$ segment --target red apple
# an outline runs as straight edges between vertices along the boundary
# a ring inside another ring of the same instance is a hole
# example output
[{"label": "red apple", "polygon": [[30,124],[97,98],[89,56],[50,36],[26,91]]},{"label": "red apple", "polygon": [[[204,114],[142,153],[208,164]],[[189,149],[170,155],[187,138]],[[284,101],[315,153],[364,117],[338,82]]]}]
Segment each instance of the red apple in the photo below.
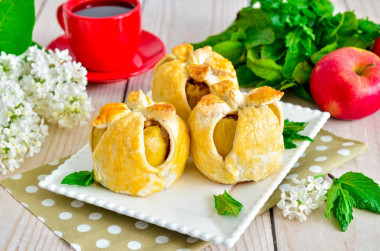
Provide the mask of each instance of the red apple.
[{"label": "red apple", "polygon": [[380,37],[378,37],[375,41],[372,48],[372,52],[373,52],[378,56],[380,57]]},{"label": "red apple", "polygon": [[376,112],[380,107],[380,58],[372,52],[357,48],[350,47],[346,47],[334,51],[324,56],[316,65],[313,70],[310,81],[310,88],[311,94],[316,103],[322,110],[330,112],[331,115],[336,118],[349,120],[362,118]]}]

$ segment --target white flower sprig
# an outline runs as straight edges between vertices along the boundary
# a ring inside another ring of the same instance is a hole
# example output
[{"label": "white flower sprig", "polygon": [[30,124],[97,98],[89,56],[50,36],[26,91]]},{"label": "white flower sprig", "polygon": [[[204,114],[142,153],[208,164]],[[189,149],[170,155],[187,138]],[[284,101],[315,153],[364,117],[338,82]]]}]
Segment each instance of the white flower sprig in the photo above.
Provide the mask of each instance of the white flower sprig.
[{"label": "white flower sprig", "polygon": [[312,176],[308,176],[307,180],[303,179],[299,180],[295,178],[291,179],[295,186],[291,186],[290,190],[287,192],[281,188],[281,200],[277,203],[277,207],[281,209],[284,217],[288,217],[289,220],[293,220],[295,218],[302,222],[303,221],[307,220],[307,216],[323,202],[326,198],[325,194],[330,187],[330,183],[324,181],[322,177],[315,178]]},{"label": "white flower sprig", "polygon": [[86,90],[87,81],[85,68],[79,63],[73,62],[67,50],[63,51],[48,51],[32,46],[24,54],[17,56],[0,52],[0,172],[4,174],[19,167],[25,157],[29,157],[39,152],[43,141],[47,134],[48,127],[44,123],[44,119],[51,123],[56,123],[63,127],[73,127],[85,124],[89,118],[92,110],[91,102],[87,95]]},{"label": "white flower sprig", "polygon": [[20,164],[25,156],[29,157],[39,152],[43,140],[47,135],[48,127],[44,124],[44,120],[39,117],[36,112],[34,112],[30,103],[24,101],[24,93],[15,81],[3,77],[0,80],[0,129],[0,169],[2,174],[5,174],[9,171],[13,171],[20,166]]}]

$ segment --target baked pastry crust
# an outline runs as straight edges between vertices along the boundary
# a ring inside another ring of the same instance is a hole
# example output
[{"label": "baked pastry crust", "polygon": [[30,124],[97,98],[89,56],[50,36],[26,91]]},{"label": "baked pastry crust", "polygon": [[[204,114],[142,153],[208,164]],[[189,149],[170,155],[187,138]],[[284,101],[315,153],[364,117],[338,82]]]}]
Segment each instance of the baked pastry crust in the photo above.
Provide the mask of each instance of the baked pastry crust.
[{"label": "baked pastry crust", "polygon": [[[247,94],[242,93],[236,89],[231,89],[228,94],[221,98],[211,94],[203,97],[191,113],[188,120],[188,125],[190,130],[191,142],[191,155],[197,167],[205,176],[214,181],[225,184],[234,184],[246,181],[259,181],[276,171],[280,166],[284,151],[283,135],[282,137],[284,115],[279,101],[283,93],[275,90],[269,87],[263,87],[254,89]],[[233,146],[228,155],[224,158],[219,154],[213,140],[213,134],[217,123],[227,115],[231,116],[232,113],[238,116],[237,120],[235,136],[233,140]]]},{"label": "baked pastry crust", "polygon": [[[95,133],[100,130],[104,130],[98,142],[91,149],[93,153],[94,167],[94,177],[96,181],[114,192],[140,196],[145,196],[169,187],[180,177],[183,172],[189,152],[189,137],[186,124],[176,113],[174,106],[166,103],[155,103],[140,91],[130,93],[127,104],[117,103],[107,104],[101,108],[98,114],[90,125],[89,136],[90,145],[92,146]],[[148,120],[156,121],[166,130],[169,136],[170,148],[168,155],[163,163],[155,167],[150,165],[147,160],[145,153],[144,140],[144,122]]]},{"label": "baked pastry crust", "polygon": [[[186,121],[191,111],[191,108],[188,102],[186,91],[186,84],[189,79],[206,84],[210,89],[210,93],[218,95],[227,95],[230,88],[239,88],[238,85],[235,69],[230,61],[212,50],[210,46],[203,47],[194,51],[192,45],[186,43],[177,46],[172,49],[173,53],[165,56],[157,63],[154,69],[153,77],[152,96],[154,101],[162,101],[170,103],[176,106],[177,114]],[[216,89],[212,87],[219,82],[223,82],[223,89]]]}]

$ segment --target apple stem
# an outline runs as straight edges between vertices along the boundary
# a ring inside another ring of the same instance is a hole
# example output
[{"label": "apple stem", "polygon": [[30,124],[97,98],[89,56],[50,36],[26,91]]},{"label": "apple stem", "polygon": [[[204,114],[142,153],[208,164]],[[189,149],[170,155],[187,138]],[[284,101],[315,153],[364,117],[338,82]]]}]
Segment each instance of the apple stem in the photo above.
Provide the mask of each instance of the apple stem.
[{"label": "apple stem", "polygon": [[371,63],[365,66],[365,67],[361,69],[357,69],[356,72],[357,74],[361,76],[362,74],[363,76],[364,71],[369,68],[371,67],[375,67],[376,65],[375,63]]}]

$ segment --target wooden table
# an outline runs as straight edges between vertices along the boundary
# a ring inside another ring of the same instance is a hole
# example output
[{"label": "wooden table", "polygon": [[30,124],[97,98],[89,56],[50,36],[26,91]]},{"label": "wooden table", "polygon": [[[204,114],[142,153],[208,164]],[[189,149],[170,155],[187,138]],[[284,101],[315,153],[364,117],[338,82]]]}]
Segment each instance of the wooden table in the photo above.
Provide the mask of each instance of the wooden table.
[{"label": "wooden table", "polygon": [[[290,221],[282,217],[280,209],[273,208],[253,221],[232,250],[379,250],[380,242],[380,217],[372,213],[355,209],[353,221],[350,225],[347,232],[342,233],[323,216],[324,207],[311,214],[306,222]],[[215,34],[225,29],[236,16],[237,11],[249,4],[247,0],[143,0],[143,28],[159,36],[166,43],[167,53],[174,46],[183,42],[192,42],[201,41],[211,34]],[[56,235],[0,187],[0,250],[69,250],[70,246]],[[363,172],[380,184],[380,111],[362,120],[351,121],[329,120],[323,128],[341,136],[366,142],[369,147],[368,152],[335,171],[334,175],[339,176],[348,171],[354,171]],[[76,128],[71,130],[59,128],[53,125],[49,125],[49,134],[39,154],[26,160],[20,169],[13,173],[0,178],[5,179],[15,174],[27,171],[46,163],[74,153],[87,143],[87,126]],[[150,90],[152,79],[152,70],[144,74],[116,84],[99,85],[89,84],[87,88],[88,93],[91,98],[96,111],[103,105],[110,102],[123,102],[129,91],[142,89],[144,91]],[[59,0],[36,0],[36,22],[33,36],[34,40],[44,46],[63,33],[56,20],[55,15],[58,5],[65,1]],[[380,0],[333,0],[337,11],[354,10],[359,17],[368,16],[372,20],[380,24]],[[290,99],[299,104],[315,108],[313,104],[291,97],[285,97],[285,101]],[[211,245],[204,250],[226,250],[224,246]]]}]

